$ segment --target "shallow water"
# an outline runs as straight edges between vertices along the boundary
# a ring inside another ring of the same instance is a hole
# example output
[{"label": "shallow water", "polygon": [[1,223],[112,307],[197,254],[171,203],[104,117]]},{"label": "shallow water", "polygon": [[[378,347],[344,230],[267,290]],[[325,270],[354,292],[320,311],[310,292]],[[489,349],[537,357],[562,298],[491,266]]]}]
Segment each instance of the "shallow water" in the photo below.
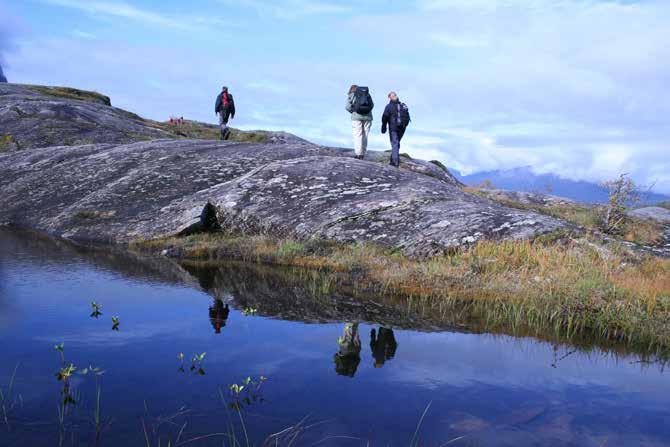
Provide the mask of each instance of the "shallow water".
[{"label": "shallow water", "polygon": [[[0,445],[160,445],[222,445],[232,422],[241,445],[247,445],[238,414],[239,405],[250,443],[260,445],[267,436],[303,421],[294,445],[411,445],[469,445],[494,446],[633,445],[660,446],[670,444],[670,378],[661,365],[644,362],[634,355],[606,353],[597,348],[579,350],[534,339],[456,331],[426,331],[434,326],[403,314],[387,300],[362,303],[342,295],[320,295],[306,283],[304,288],[285,280],[283,271],[230,266],[212,270],[184,268],[165,260],[144,260],[121,253],[83,248],[22,233],[0,230],[0,386],[5,396],[6,423],[0,407]],[[96,376],[74,374],[65,395],[76,402],[67,404],[62,424],[58,412],[64,406],[64,383],[55,379],[62,360],[53,345],[63,342],[65,358],[81,370],[90,364],[106,371],[99,379],[101,426],[95,430]],[[259,389],[236,400],[228,385],[264,375],[267,379]],[[201,367],[205,375],[190,371],[190,356],[206,351]],[[91,300],[102,304],[102,316],[91,318]],[[8,384],[18,363],[12,394],[8,395]],[[187,356],[183,373],[177,356],[181,351]],[[119,331],[112,330],[112,316],[119,316]]]}]

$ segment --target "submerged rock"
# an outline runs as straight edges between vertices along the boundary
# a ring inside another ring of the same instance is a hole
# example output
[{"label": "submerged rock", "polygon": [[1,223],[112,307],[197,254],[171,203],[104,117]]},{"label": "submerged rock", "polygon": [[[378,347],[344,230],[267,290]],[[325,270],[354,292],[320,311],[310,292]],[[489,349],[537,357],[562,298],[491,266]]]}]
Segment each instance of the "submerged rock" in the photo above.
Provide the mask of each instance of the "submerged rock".
[{"label": "submerged rock", "polygon": [[235,143],[197,140],[159,140],[124,145],[104,144],[49,148],[0,154],[0,223],[35,229],[73,240],[118,242],[165,237],[196,230],[204,224],[247,234],[267,233],[274,236],[307,239],[315,237],[346,242],[373,241],[418,256],[432,255],[482,239],[523,239],[566,227],[567,223],[534,212],[508,208],[465,192],[449,181],[449,177],[430,176],[416,171],[410,160],[399,170],[382,163],[355,160],[350,157],[351,151],[322,147],[307,143],[283,144]]}]

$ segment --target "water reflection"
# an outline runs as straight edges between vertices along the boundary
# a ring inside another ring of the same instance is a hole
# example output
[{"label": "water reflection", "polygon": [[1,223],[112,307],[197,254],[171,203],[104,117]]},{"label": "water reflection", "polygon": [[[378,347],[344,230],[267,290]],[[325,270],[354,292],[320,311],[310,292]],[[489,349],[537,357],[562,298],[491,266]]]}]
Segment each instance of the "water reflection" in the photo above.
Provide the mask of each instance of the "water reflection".
[{"label": "water reflection", "polygon": [[358,328],[358,323],[347,323],[344,327],[343,334],[337,341],[339,348],[338,352],[334,355],[335,369],[337,374],[350,377],[354,377],[360,361],[361,343]]},{"label": "water reflection", "polygon": [[215,297],[213,305],[209,307],[209,318],[212,325],[216,334],[220,334],[222,329],[225,325],[230,312],[229,305],[222,302],[223,301]]},{"label": "water reflection", "polygon": [[374,368],[381,368],[387,360],[391,360],[395,355],[397,348],[397,343],[392,329],[380,327],[376,333],[375,329],[371,329],[370,338],[370,345],[374,362]]}]

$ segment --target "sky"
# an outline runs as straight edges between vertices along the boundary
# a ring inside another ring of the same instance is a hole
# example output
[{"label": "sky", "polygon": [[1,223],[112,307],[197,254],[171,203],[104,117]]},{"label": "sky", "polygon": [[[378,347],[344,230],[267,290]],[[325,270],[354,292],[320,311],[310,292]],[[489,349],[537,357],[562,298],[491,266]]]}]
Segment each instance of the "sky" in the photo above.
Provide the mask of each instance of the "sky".
[{"label": "sky", "polygon": [[350,117],[343,107],[350,84],[369,85],[376,104],[370,149],[388,149],[388,136],[380,134],[380,117],[388,91],[395,90],[410,109],[413,118],[401,150],[417,158],[436,159],[464,173],[529,166],[537,173],[553,173],[565,178],[600,182],[628,172],[640,185],[670,194],[670,0],[249,0],[157,1],[101,0],[0,0],[0,62],[10,82],[62,85],[95,90],[109,95],[115,105],[161,121],[175,116],[215,123],[214,97],[226,84],[235,97],[238,113],[232,126],[248,129],[285,130],[321,144],[352,147]]}]

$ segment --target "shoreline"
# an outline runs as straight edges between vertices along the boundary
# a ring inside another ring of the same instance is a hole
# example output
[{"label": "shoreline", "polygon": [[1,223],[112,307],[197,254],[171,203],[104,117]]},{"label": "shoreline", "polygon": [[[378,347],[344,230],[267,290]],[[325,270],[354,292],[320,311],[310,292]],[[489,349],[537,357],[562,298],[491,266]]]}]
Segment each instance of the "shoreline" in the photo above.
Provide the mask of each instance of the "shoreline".
[{"label": "shoreline", "polygon": [[346,286],[354,295],[387,294],[405,299],[409,307],[419,304],[443,313],[457,312],[464,318],[484,322],[485,331],[520,332],[534,336],[548,334],[569,340],[590,339],[607,343],[619,343],[657,358],[670,357],[670,259],[634,254],[621,245],[605,249],[585,239],[574,239],[568,234],[557,234],[533,241],[513,241],[481,242],[468,249],[456,250],[450,254],[419,261],[370,243],[354,245],[315,240],[303,242],[287,239],[281,240],[263,236],[238,236],[221,233],[203,233],[189,236],[133,242],[127,246],[130,250],[146,254],[167,256],[182,262],[192,262],[210,266],[232,261],[242,261],[250,264],[284,266],[314,270],[325,276],[329,288]]}]

